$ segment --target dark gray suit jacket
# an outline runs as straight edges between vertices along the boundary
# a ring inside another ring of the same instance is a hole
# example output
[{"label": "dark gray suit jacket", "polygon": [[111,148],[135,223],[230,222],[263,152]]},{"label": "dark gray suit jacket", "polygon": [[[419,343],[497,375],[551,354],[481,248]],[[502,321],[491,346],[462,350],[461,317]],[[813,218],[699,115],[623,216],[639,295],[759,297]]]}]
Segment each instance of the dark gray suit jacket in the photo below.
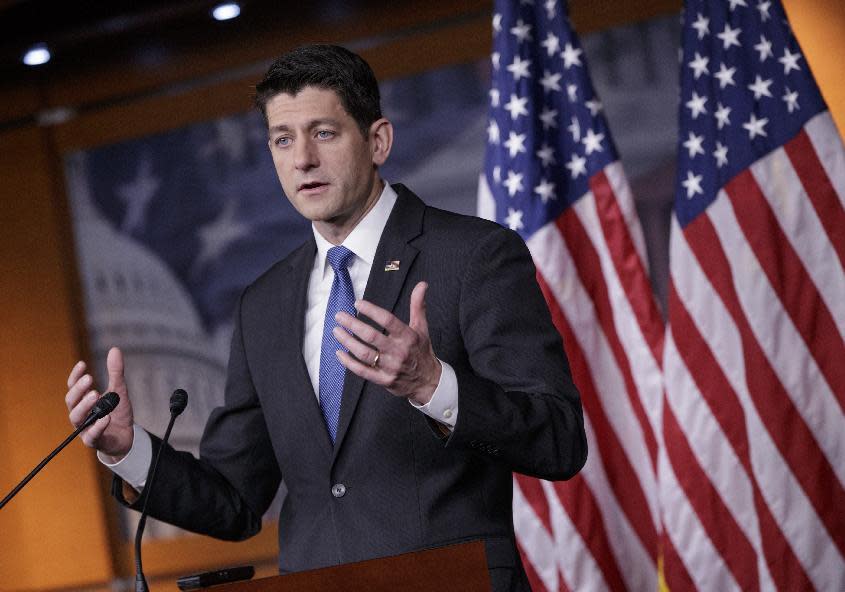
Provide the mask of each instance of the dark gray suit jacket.
[{"label": "dark gray suit jacket", "polygon": [[[317,247],[312,238],[244,290],[236,315],[224,404],[212,413],[203,436],[199,460],[165,447],[149,509],[152,516],[188,529],[226,539],[244,539],[259,531],[262,517],[283,477],[289,491],[279,517],[280,571],[287,572],[362,560],[473,539],[484,539],[495,590],[528,589],[515,543],[512,521],[512,471],[549,479],[568,479],[582,467],[587,453],[579,396],[572,382],[561,342],[535,280],[535,271],[524,242],[515,233],[486,221],[430,208],[402,185],[393,185],[399,195],[379,244],[364,297],[408,322],[410,293],[418,281],[428,281],[427,315],[434,352],[455,369],[459,391],[459,412],[453,434],[445,437],[432,420],[403,400],[347,372],[336,442],[332,447],[301,353],[308,281]],[[400,261],[397,271],[384,271],[387,261]],[[161,445],[154,437],[154,454]]]}]

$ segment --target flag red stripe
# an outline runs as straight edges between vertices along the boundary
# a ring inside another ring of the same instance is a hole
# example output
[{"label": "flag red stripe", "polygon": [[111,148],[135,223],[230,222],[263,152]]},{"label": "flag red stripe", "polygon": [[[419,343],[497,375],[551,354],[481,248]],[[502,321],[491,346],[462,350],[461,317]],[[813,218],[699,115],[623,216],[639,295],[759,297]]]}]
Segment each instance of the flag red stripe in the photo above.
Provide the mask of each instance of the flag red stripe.
[{"label": "flag red stripe", "polygon": [[656,304],[646,270],[631,237],[629,229],[609,180],[603,170],[590,178],[590,187],[595,199],[596,208],[605,240],[621,284],[631,306],[642,333],[659,368],[662,363],[662,357],[664,334],[664,323]]},{"label": "flag red stripe", "polygon": [[818,156],[806,131],[802,129],[800,133],[787,143],[783,147],[795,170],[809,199],[817,213],[820,221],[838,257],[841,266],[845,268],[845,210]]},{"label": "flag red stripe", "polygon": [[678,554],[668,535],[664,532],[661,538],[661,549],[663,557],[664,577],[667,587],[672,592],[678,592],[695,591],[697,588],[689,574],[682,560]]},{"label": "flag red stripe", "polygon": [[567,585],[560,571],[558,571],[558,588],[560,592],[570,592],[570,589]]},{"label": "flag red stripe", "polygon": [[656,474],[657,441],[647,417],[634,382],[630,364],[615,329],[612,306],[601,271],[601,261],[590,239],[573,208],[569,208],[555,221],[566,244],[585,290],[594,304],[597,318],[623,377],[628,398],[643,432],[644,440],[650,455],[652,471]]},{"label": "flag red stripe", "polygon": [[683,231],[699,265],[710,280],[736,325],[742,341],[746,381],[750,395],[757,411],[777,447],[801,486],[841,553],[845,553],[845,512],[840,511],[845,505],[845,493],[832,468],[771,367],[743,313],[731,276],[731,269],[710,218],[703,214],[686,226]]},{"label": "flag red stripe", "polygon": [[756,566],[756,552],[729,510],[724,503],[695,456],[670,406],[666,405],[663,411],[663,425],[667,453],[676,475],[687,499],[698,517],[701,524],[711,541],[742,590],[759,590],[759,582]]},{"label": "flag red stripe", "polygon": [[[553,322],[563,338],[575,382],[581,394],[581,398],[585,413],[589,417],[599,450],[591,453],[597,452],[605,469],[608,481],[616,499],[643,546],[656,563],[657,557],[657,533],[650,516],[649,505],[638,478],[600,403],[585,355],[553,294],[541,274],[537,273],[538,281],[549,306]],[[574,523],[579,524],[581,512],[570,512]],[[589,531],[580,531],[586,542],[589,537]],[[600,511],[597,505],[595,510],[600,517]]]},{"label": "flag red stripe", "polygon": [[[738,457],[751,483],[763,550],[771,575],[778,589],[810,589],[812,585],[806,573],[778,525],[763,497],[757,480],[752,468],[748,444],[749,439],[743,418],[745,414],[734,391],[708,346],[670,282],[669,291],[669,311],[674,341],[686,367],[711,411]],[[683,483],[684,466],[673,462],[677,479]],[[676,442],[667,440],[667,447],[671,455],[671,448]],[[706,517],[696,509],[703,524]],[[670,409],[667,405],[664,409],[664,414]]]},{"label": "flag red stripe", "polygon": [[780,226],[774,213],[750,171],[746,169],[735,177],[724,188],[733,205],[740,226],[771,284],[814,358],[843,411],[845,410],[845,343],[837,330],[834,319],[802,263]]}]

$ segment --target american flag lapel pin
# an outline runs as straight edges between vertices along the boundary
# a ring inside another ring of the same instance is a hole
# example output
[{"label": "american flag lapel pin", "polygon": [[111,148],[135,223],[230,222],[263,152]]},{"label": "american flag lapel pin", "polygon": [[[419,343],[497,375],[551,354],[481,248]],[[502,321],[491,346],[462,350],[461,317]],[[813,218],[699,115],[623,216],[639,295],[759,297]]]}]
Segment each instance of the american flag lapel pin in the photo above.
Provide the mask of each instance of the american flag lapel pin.
[{"label": "american flag lapel pin", "polygon": [[385,273],[386,272],[399,270],[400,266],[400,261],[398,260],[392,260],[387,262],[384,268]]}]

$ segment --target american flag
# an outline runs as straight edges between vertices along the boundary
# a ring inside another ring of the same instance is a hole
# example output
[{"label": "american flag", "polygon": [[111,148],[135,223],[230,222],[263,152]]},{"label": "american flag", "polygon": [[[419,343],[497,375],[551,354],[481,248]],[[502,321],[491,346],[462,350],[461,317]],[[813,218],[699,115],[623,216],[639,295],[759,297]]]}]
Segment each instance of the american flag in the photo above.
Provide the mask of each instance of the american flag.
[{"label": "american flag", "polygon": [[514,477],[514,528],[534,590],[656,590],[660,525],[656,476],[660,434],[659,413],[662,397],[660,365],[664,327],[648,282],[644,244],[631,194],[587,70],[584,53],[570,25],[565,2],[497,0],[493,20],[492,82],[484,172],[479,185],[479,213],[519,232],[529,246],[537,268],[537,277],[563,339],[576,384],[581,391],[590,452],[585,468],[567,483],[551,483],[519,476]]},{"label": "american flag", "polygon": [[669,327],[664,350],[666,393],[662,423],[665,448],[659,459],[660,494],[665,535],[663,542],[666,581],[671,590],[736,590],[845,590],[845,346],[845,208],[845,151],[779,1],[749,0],[708,1],[687,0],[684,11],[678,174],[670,251]]}]

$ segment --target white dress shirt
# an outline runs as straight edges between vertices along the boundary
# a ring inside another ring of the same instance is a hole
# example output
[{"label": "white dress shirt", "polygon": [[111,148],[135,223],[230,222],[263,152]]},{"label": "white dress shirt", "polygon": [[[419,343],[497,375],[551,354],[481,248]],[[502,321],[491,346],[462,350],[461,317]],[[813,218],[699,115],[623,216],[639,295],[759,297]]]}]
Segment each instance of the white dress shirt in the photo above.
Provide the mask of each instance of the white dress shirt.
[{"label": "white dress shirt", "polygon": [[[315,394],[319,399],[319,366],[324,322],[328,299],[335,272],[326,262],[327,251],[334,245],[325,239],[312,225],[312,229],[317,246],[317,250],[309,280],[302,352]],[[376,203],[341,244],[355,254],[348,267],[356,300],[362,299],[380,238],[397,198],[395,191],[386,182],[383,191]],[[128,454],[120,461],[110,464],[98,453],[99,460],[137,490],[143,488],[152,458],[152,450],[149,433],[135,425],[133,444]],[[408,400],[414,407],[452,430],[457,420],[458,406],[458,389],[456,376],[452,367],[441,360],[441,378],[430,401],[424,405],[418,405]]]}]

